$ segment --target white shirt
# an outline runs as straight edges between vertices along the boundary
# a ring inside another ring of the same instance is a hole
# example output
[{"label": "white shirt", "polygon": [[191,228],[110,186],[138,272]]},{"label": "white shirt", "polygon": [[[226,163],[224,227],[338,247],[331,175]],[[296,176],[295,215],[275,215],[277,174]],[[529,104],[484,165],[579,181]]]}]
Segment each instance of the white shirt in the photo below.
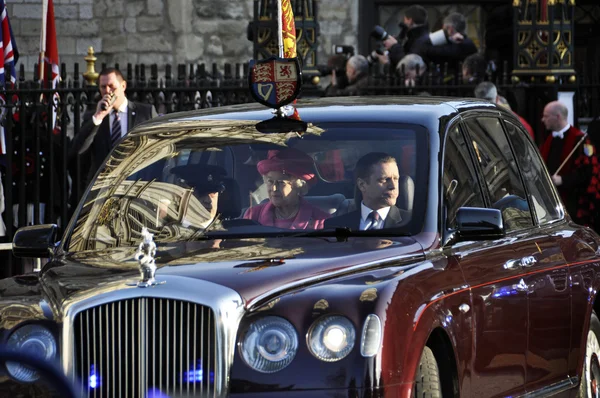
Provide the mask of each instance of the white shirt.
[{"label": "white shirt", "polygon": [[[128,126],[128,122],[127,111],[128,101],[126,97],[118,110],[120,120],[121,128],[121,136],[124,136],[128,130],[127,131]],[[115,112],[111,111],[109,115],[109,125],[112,133],[112,124],[115,117]],[[97,126],[101,124],[102,120],[97,120],[93,115],[92,117],[93,123]]]},{"label": "white shirt", "polygon": [[[368,207],[361,201],[361,211],[360,230],[365,230],[371,226],[371,220],[367,218],[373,210]],[[382,229],[386,218],[390,211],[390,207],[386,207],[377,210],[381,220],[379,223],[379,228],[377,229]]]},{"label": "white shirt", "polygon": [[564,128],[559,131],[553,132],[552,133],[553,137],[560,137],[562,140],[564,137],[564,133],[572,126],[569,124],[567,124]]}]

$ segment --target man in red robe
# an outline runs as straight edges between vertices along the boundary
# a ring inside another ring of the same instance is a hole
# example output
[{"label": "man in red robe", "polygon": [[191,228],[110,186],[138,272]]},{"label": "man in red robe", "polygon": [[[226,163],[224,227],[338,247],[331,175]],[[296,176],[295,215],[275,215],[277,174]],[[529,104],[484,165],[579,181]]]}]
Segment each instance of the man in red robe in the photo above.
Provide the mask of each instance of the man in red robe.
[{"label": "man in red robe", "polygon": [[600,184],[598,179],[600,168],[594,147],[588,138],[584,138],[584,133],[568,123],[568,110],[565,105],[557,101],[553,101],[546,105],[543,112],[542,121],[547,129],[552,132],[541,145],[540,152],[552,177],[553,182],[558,189],[568,213],[575,222],[593,227],[597,227],[595,204],[598,203]]}]

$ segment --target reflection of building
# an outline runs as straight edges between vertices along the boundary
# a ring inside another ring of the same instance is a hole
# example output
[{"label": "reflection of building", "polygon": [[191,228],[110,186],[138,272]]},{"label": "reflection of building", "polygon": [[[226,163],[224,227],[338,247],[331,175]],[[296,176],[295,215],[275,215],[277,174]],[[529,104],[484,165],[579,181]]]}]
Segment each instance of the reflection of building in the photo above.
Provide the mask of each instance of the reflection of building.
[{"label": "reflection of building", "polygon": [[[70,245],[73,251],[109,248],[123,246],[136,246],[141,240],[141,229],[147,227],[157,242],[166,242],[193,239],[195,234],[201,234],[211,219],[211,215],[193,193],[193,188],[184,188],[174,184],[174,176],[168,171],[180,162],[187,162],[187,158],[195,154],[222,152],[225,145],[258,142],[282,145],[297,133],[265,134],[258,131],[254,122],[231,120],[202,121],[191,118],[139,127],[123,141],[108,160],[106,165],[95,182],[79,216]],[[310,125],[304,134],[322,134],[322,129]]]}]

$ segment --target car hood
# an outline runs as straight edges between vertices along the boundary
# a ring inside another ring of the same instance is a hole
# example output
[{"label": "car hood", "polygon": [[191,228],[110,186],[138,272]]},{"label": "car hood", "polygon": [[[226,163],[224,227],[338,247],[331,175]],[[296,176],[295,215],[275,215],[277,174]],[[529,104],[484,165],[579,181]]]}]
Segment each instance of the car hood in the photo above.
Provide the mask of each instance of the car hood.
[{"label": "car hood", "polygon": [[[336,239],[313,238],[299,238],[214,240],[177,243],[159,246],[156,255],[156,279],[169,275],[174,275],[207,281],[231,288],[240,294],[246,306],[250,306],[260,298],[298,286],[317,282],[345,272],[355,272],[357,267],[366,268],[389,262],[399,264],[417,260],[423,256],[423,248],[411,237],[384,238],[360,237],[337,243]],[[71,297],[83,293],[87,296],[93,295],[93,290],[125,281],[135,282],[139,280],[139,264],[134,258],[137,248],[120,248],[118,249],[86,251],[66,255],[63,261],[47,266],[41,278],[48,292],[58,304]]]}]

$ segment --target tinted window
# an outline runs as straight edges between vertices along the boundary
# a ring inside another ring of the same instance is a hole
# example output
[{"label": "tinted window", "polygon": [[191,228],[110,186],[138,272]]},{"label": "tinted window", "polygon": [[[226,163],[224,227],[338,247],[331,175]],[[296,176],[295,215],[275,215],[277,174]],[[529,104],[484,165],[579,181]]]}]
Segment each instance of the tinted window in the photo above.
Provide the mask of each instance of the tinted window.
[{"label": "tinted window", "polygon": [[444,157],[443,176],[444,193],[446,216],[446,228],[456,228],[455,221],[457,210],[461,207],[485,207],[481,193],[475,169],[472,162],[468,149],[467,143],[457,125],[447,133]]},{"label": "tinted window", "polygon": [[531,227],[533,223],[525,190],[514,157],[499,119],[491,117],[479,117],[466,120],[465,125],[470,135],[477,162],[479,162],[491,201],[491,207],[501,209],[506,231],[508,232]]},{"label": "tinted window", "polygon": [[555,196],[552,184],[543,166],[542,160],[533,144],[527,138],[525,134],[516,126],[510,122],[506,121],[505,123],[513,149],[528,191],[530,202],[533,206],[535,216],[539,224],[555,220],[560,218],[559,205]]}]

